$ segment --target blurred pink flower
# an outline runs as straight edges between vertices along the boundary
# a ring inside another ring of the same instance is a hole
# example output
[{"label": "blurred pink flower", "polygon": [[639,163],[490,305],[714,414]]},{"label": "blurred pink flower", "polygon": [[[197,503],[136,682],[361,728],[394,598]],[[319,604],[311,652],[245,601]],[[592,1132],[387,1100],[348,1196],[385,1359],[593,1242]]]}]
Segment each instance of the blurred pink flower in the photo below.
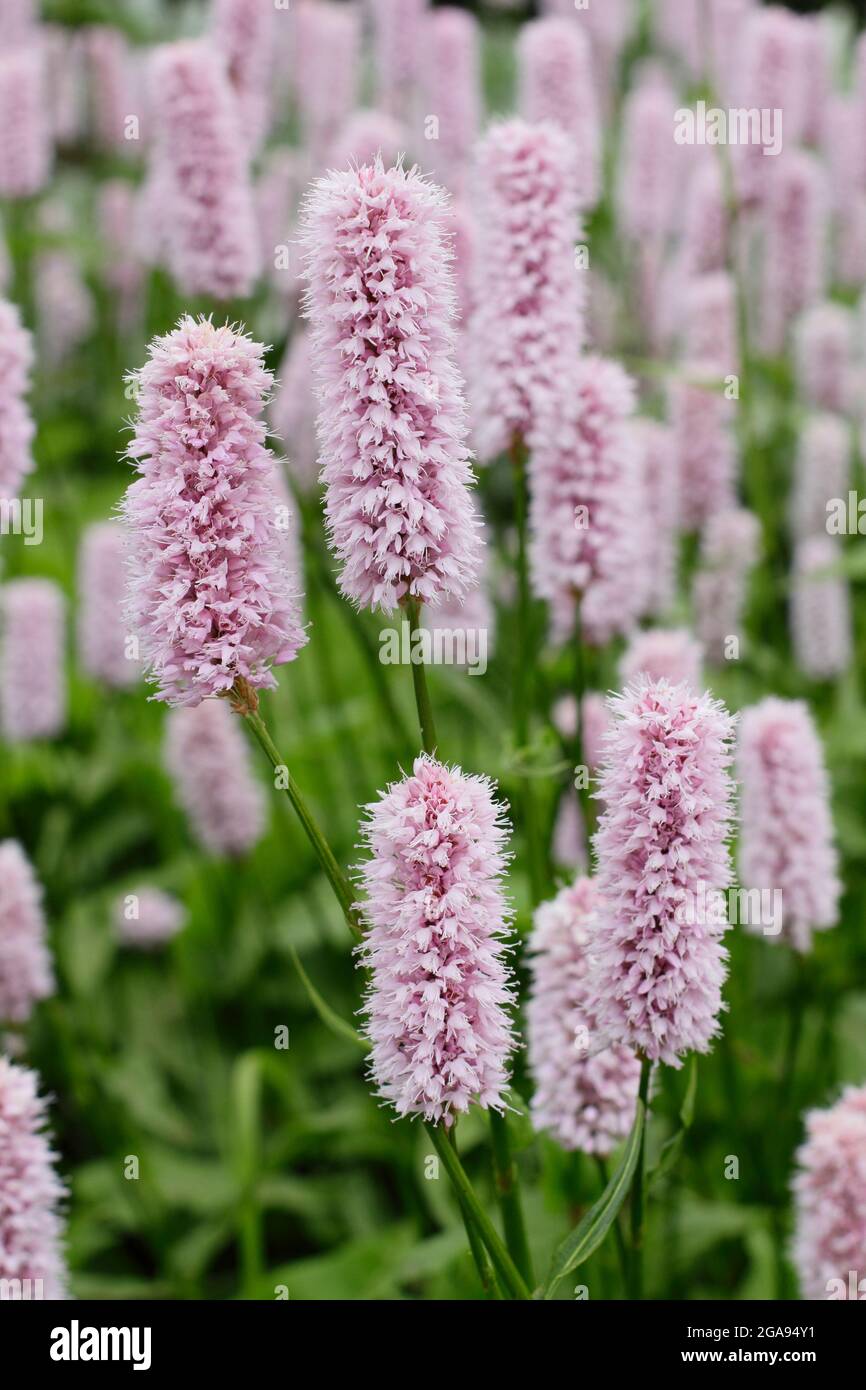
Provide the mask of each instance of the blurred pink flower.
[{"label": "blurred pink flower", "polygon": [[7,582],[0,591],[0,728],[8,742],[22,742],[40,738],[52,738],[63,730],[66,714],[64,599],[59,587],[51,580],[40,578],[22,578]]},{"label": "blurred pink flower", "polygon": [[50,112],[44,65],[44,54],[41,43],[34,42],[0,52],[0,197],[11,200],[31,197],[43,189],[49,178],[52,160]]},{"label": "blurred pink flower", "polygon": [[561,126],[572,142],[573,156],[576,162],[578,200],[582,208],[593,207],[600,195],[600,159],[601,135],[597,100],[593,84],[593,58],[590,40],[584,29],[565,18],[553,16],[528,23],[521,29],[517,44],[519,94],[518,105],[522,116],[530,122],[551,121]]},{"label": "blurred pink flower", "polygon": [[685,530],[698,529],[716,515],[734,506],[737,456],[732,428],[732,405],[717,387],[719,372],[715,362],[689,362],[689,379],[675,379],[669,387],[669,407],[676,470],[679,478],[681,519]]},{"label": "blurred pink flower", "polygon": [[674,599],[678,553],[678,532],[680,508],[680,481],[676,463],[672,430],[668,425],[646,417],[634,417],[632,428],[643,459],[643,483],[647,521],[642,534],[648,581],[645,612],[654,616],[667,613]]},{"label": "blurred pink flower", "polygon": [[252,154],[257,151],[268,133],[271,117],[271,90],[275,55],[276,33],[275,25],[276,11],[273,3],[262,4],[260,0],[212,0],[211,36],[214,47],[224,56],[230,82],[235,92],[239,111],[241,129],[246,147]]},{"label": "blurred pink flower", "polygon": [[316,404],[314,392],[310,344],[310,334],[301,327],[293,333],[279,369],[277,385],[269,410],[271,428],[285,450],[293,477],[306,492],[314,489],[318,479],[318,464],[316,430]]},{"label": "blurred pink flower", "polygon": [[409,116],[423,53],[424,25],[428,7],[427,0],[370,0],[373,28],[373,49],[377,105],[394,115],[404,119]]},{"label": "blurred pink flower", "polygon": [[266,806],[263,790],[251,769],[249,748],[237,718],[224,700],[206,700],[196,707],[170,710],[166,728],[165,765],[174,785],[177,798],[189,820],[195,838],[210,854],[236,856],[246,854],[260,840],[265,828]]},{"label": "blurred pink flower", "polygon": [[424,150],[423,165],[454,193],[461,193],[467,177],[473,147],[481,125],[483,103],[479,22],[471,12],[450,5],[430,10],[421,30],[421,73],[426,105],[424,137],[428,136],[426,122],[432,114],[438,119],[436,138],[419,145],[419,151]]},{"label": "blurred pink flower", "polygon": [[805,1118],[807,1138],[796,1153],[798,1169],[792,1184],[795,1208],[795,1229],[792,1252],[804,1297],[811,1300],[863,1299],[863,1253],[866,1248],[866,1086],[847,1086],[839,1100],[829,1108],[808,1111]]},{"label": "blurred pink flower", "polygon": [[684,629],[650,629],[634,633],[620,660],[619,673],[622,685],[633,685],[642,675],[652,681],[663,679],[674,686],[686,682],[696,694],[703,688],[702,668],[703,650],[689,630]]},{"label": "blurred pink flower", "polygon": [[52,963],[46,941],[46,928],[42,903],[42,889],[20,844],[8,838],[0,843],[0,1023],[23,1024],[27,1022],[36,1003],[54,994],[56,988]]},{"label": "blurred pink flower", "polygon": [[778,355],[784,348],[788,331],[796,315],[820,299],[825,290],[828,231],[828,211],[825,173],[816,156],[801,150],[791,150],[781,155],[770,179],[764,216],[763,294],[760,338],[763,352]]},{"label": "blurred pink flower", "polygon": [[18,496],[23,480],[34,468],[31,447],[35,429],[31,414],[25,399],[34,358],[31,334],[21,323],[20,311],[16,305],[0,300],[0,501],[10,501]]},{"label": "blurred pink flower", "polygon": [[811,535],[827,535],[828,502],[841,498],[847,506],[852,446],[850,430],[845,421],[831,413],[815,413],[807,416],[802,424],[797,443],[794,483],[791,500],[791,522],[794,535],[799,541]]},{"label": "blurred pink flower", "polygon": [[331,167],[342,169],[351,164],[373,164],[377,156],[381,156],[384,165],[389,168],[396,163],[406,147],[405,131],[390,114],[369,108],[358,108],[350,114],[339,130],[331,148],[328,162]]},{"label": "blurred pink flower", "polygon": [[798,543],[794,551],[790,615],[795,661],[801,671],[814,680],[830,680],[847,669],[852,659],[852,628],[848,582],[838,570],[842,557],[838,537],[825,534],[809,536]]},{"label": "blurred pink flower", "polygon": [[742,643],[743,611],[746,601],[750,573],[758,558],[762,531],[757,518],[747,510],[734,506],[711,515],[701,535],[699,568],[695,574],[693,596],[696,632],[709,660],[717,665],[726,655],[725,644],[732,637]]},{"label": "blurred pink flower", "polygon": [[852,376],[855,352],[855,336],[852,312],[840,304],[824,301],[807,310],[798,320],[794,329],[794,350],[798,385],[806,403],[820,410],[845,413],[851,404]]},{"label": "blurred pink flower", "polygon": [[160,889],[144,885],[133,889],[115,903],[114,921],[118,936],[122,944],[139,949],[152,949],[163,945],[177,934],[185,924],[186,912],[181,901]]},{"label": "blurred pink flower", "polygon": [[54,1301],[67,1299],[65,1262],[62,1249],[63,1229],[59,1209],[67,1191],[55,1171],[57,1157],[45,1132],[47,1103],[38,1093],[38,1078],[35,1072],[0,1057],[0,1280],[31,1281],[30,1297]]},{"label": "blurred pink flower", "polygon": [[78,578],[78,649],[81,666],[89,675],[113,688],[128,688],[141,678],[140,662],[127,654],[129,641],[123,611],[123,593],[125,581],[125,552],[123,527],[119,522],[92,523],[84,532],[80,544]]}]

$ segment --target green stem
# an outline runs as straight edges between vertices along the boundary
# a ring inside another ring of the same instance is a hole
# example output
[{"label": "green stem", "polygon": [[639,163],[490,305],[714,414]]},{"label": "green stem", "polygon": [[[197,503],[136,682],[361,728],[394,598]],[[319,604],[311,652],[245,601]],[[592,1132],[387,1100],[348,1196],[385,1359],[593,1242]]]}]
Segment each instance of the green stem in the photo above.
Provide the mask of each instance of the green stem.
[{"label": "green stem", "polygon": [[[631,1226],[630,1297],[636,1301],[643,1298],[643,1247],[645,1200],[645,1170],[647,1123],[645,1122],[642,1130],[636,1167],[633,1180],[631,1198]],[[647,1107],[650,1076],[652,1064],[648,1058],[641,1056],[641,1069],[639,1093],[640,1101]]]},{"label": "green stem", "polygon": [[[526,449],[522,440],[516,438],[510,449],[514,486],[515,517],[518,539],[518,629],[515,647],[516,663],[514,682],[514,737],[518,756],[525,752],[529,742],[530,720],[529,714],[530,696],[529,678],[532,662],[532,620],[528,562],[528,492],[526,466]],[[521,801],[525,833],[527,838],[529,877],[533,906],[537,906],[545,896],[546,870],[532,779],[523,776],[521,780]]]},{"label": "green stem", "polygon": [[[473,1260],[475,1264],[485,1299],[494,1301],[500,1297],[499,1291],[487,1251],[477,1229],[471,1211],[458,1191],[456,1194]],[[448,1129],[447,1137],[456,1155],[456,1123]]]},{"label": "green stem", "polygon": [[329,881],[351,932],[359,940],[362,936],[362,928],[355,902],[355,893],[333,854],[289,769],[276,748],[258,710],[255,695],[246,688],[246,682],[235,682],[231,698],[236,712],[241,713],[275,770],[279,770],[285,782],[285,790],[294,809]]},{"label": "green stem", "polygon": [[410,655],[414,692],[424,751],[431,755],[436,754],[437,740],[431,702],[427,685],[425,665],[422,658],[415,662],[415,634],[420,628],[420,600],[408,596],[404,602],[410,629]]},{"label": "green stem", "polygon": [[[575,773],[580,779],[581,784],[577,789],[582,815],[587,854],[587,864],[591,865],[591,847],[594,824],[593,805],[588,781],[589,769],[585,762],[583,701],[586,691],[586,653],[582,635],[581,614],[582,596],[577,594],[575,604],[575,632],[574,693],[576,708],[576,718],[573,754]],[[587,776],[587,784],[583,785],[584,771]]]},{"label": "green stem", "polygon": [[531,1287],[534,1283],[534,1278],[521,1202],[518,1175],[512,1151],[506,1115],[491,1109],[490,1120],[494,1173],[503,1219],[507,1246],[514,1262],[523,1277]]},{"label": "green stem", "polygon": [[[627,1288],[629,1280],[629,1258],[624,1236],[618,1215],[613,1223],[613,1227],[622,1277]],[[596,1155],[595,1161],[602,1185],[602,1191],[606,1190],[610,1180],[607,1162],[601,1155]]]},{"label": "green stem", "polygon": [[526,1300],[530,1298],[530,1290],[513,1262],[501,1238],[479,1202],[452,1144],[447,1137],[444,1127],[440,1125],[427,1124],[427,1131],[453,1185],[462,1208],[468,1212],[480,1238],[486,1247],[496,1271],[502,1281],[503,1286],[512,1298]]}]

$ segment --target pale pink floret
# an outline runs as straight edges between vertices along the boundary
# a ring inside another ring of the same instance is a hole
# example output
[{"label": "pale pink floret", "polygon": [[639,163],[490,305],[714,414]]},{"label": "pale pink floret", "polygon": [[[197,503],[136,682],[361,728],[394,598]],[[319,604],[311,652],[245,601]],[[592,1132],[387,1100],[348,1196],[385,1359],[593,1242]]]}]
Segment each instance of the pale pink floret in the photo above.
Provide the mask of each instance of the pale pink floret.
[{"label": "pale pink floret", "polygon": [[18,496],[23,480],[34,468],[31,447],[35,429],[31,414],[25,400],[34,356],[31,333],[22,325],[18,306],[0,300],[0,500],[9,502]]},{"label": "pale pink floret", "polygon": [[573,364],[569,377],[571,390],[549,439],[541,442],[532,457],[530,483],[531,572],[535,591],[551,605],[554,635],[563,639],[575,623],[577,596],[581,595],[580,620],[583,637],[596,646],[616,633],[627,631],[644,609],[649,579],[642,536],[644,522],[642,456],[629,419],[634,406],[634,384],[616,362],[590,356]]},{"label": "pale pink floret", "polygon": [[571,371],[583,344],[584,272],[576,268],[574,248],[580,237],[573,152],[567,136],[554,124],[531,125],[518,119],[493,124],[478,147],[477,168],[480,227],[476,308],[472,323],[472,404],[475,438],[481,461],[489,461],[521,437],[532,448],[549,433],[550,421],[563,395],[570,396]]},{"label": "pale pink floret", "polygon": [[478,21],[470,12],[453,6],[445,6],[431,11],[422,28],[422,70],[426,112],[438,119],[437,139],[429,141],[429,161],[433,175],[455,193],[461,191],[466,178],[474,144],[480,128],[482,116],[480,33]]},{"label": "pale pink floret", "polygon": [[732,637],[742,644],[743,611],[746,603],[750,573],[758,558],[762,530],[757,518],[746,509],[733,507],[712,515],[702,533],[699,568],[695,576],[693,594],[696,632],[709,660],[717,664],[729,654],[725,646]]},{"label": "pale pink floret", "polygon": [[643,541],[648,582],[646,613],[653,615],[666,613],[672,604],[675,590],[680,509],[680,483],[672,430],[668,425],[648,418],[636,417],[632,426],[643,460],[643,478],[647,523],[643,529]]},{"label": "pale pink floret", "polygon": [[379,155],[385,166],[390,167],[396,163],[406,147],[406,137],[402,126],[389,114],[370,108],[360,108],[351,113],[343,124],[334,141],[329,156],[329,166],[341,169],[350,164],[372,164]]},{"label": "pale pink floret", "polygon": [[688,629],[649,629],[634,634],[620,660],[619,673],[622,685],[631,685],[643,675],[653,681],[664,679],[673,685],[686,682],[696,693],[703,688],[702,671],[703,649]]},{"label": "pale pink floret", "polygon": [[450,1124],[474,1102],[485,1108],[504,1109],[513,1039],[508,1011],[512,996],[505,941],[511,914],[501,884],[507,860],[507,823],[490,781],[446,766],[425,755],[417,758],[412,771],[369,807],[363,836],[372,856],[361,868],[369,926],[360,957],[371,973],[364,1030],[372,1045],[371,1074],[381,1097],[401,1114],[420,1114],[428,1121]]},{"label": "pale pink floret", "polygon": [[0,1023],[22,1024],[27,1022],[36,1003],[55,993],[54,971],[46,942],[46,928],[42,903],[42,889],[20,844],[13,840],[0,841]]},{"label": "pale pink floret", "polygon": [[132,890],[116,902],[114,910],[114,923],[117,934],[122,944],[139,949],[154,949],[171,940],[184,926],[186,919],[186,912],[181,902],[173,896],[159,889],[145,885]]},{"label": "pale pink floret", "polygon": [[792,1253],[804,1297],[811,1300],[862,1300],[866,1291],[863,1254],[866,1249],[866,1086],[848,1086],[833,1107],[808,1111],[805,1119],[807,1138],[796,1154],[798,1170],[792,1184],[795,1207],[795,1229]]},{"label": "pale pink floret", "polygon": [[530,122],[551,121],[561,126],[572,141],[577,173],[577,191],[581,207],[590,207],[597,202],[600,192],[600,157],[601,135],[597,100],[593,84],[593,57],[589,38],[582,28],[566,19],[553,16],[528,23],[522,28],[517,46],[519,90],[518,104],[522,116]]},{"label": "pale pink floret", "polygon": [[782,154],[770,180],[764,224],[764,258],[761,345],[764,353],[775,354],[783,350],[788,332],[796,315],[819,300],[824,292],[826,274],[828,209],[825,174],[816,156],[801,150],[792,150]]},{"label": "pale pink floret", "polygon": [[828,413],[816,413],[808,416],[802,426],[797,443],[794,485],[791,502],[791,525],[795,538],[799,540],[811,535],[826,535],[828,524],[828,504],[842,498],[847,506],[852,444],[849,427],[839,416]]},{"label": "pale pink floret", "polygon": [[314,392],[310,342],[310,334],[300,327],[292,336],[279,369],[277,385],[269,410],[270,423],[273,431],[287,455],[293,478],[306,491],[314,489],[318,476],[318,455],[316,435],[316,404]]},{"label": "pale pink floret", "polygon": [[134,376],[140,410],[128,452],[140,475],[129,487],[122,507],[130,538],[128,617],[131,631],[139,637],[142,659],[160,698],[172,704],[195,704],[207,696],[227,692],[239,676],[260,689],[276,686],[271,667],[294,659],[306,639],[299,622],[296,580],[285,568],[274,527],[270,481],[274,458],[264,444],[263,405],[273,380],[263,363],[264,348],[241,332],[187,317],[167,336],[153,340],[148,361]]},{"label": "pale pink floret", "polygon": [[253,197],[235,99],[221,57],[206,40],[191,40],[160,46],[151,56],[149,74],[155,125],[153,154],[162,199],[168,199],[172,212],[165,225],[169,268],[179,287],[187,294],[208,294],[223,300],[249,295],[262,268]]},{"label": "pale pink floret", "polygon": [[166,767],[173,781],[177,797],[189,820],[195,838],[209,853],[237,856],[247,853],[260,839],[265,827],[266,807],[263,791],[252,772],[249,747],[238,720],[224,700],[208,700],[196,707],[172,710],[168,717],[166,732]]},{"label": "pale pink floret", "polygon": [[0,52],[0,198],[15,199],[31,197],[45,186],[49,178],[52,159],[50,120],[51,114],[45,80],[44,57],[41,43],[34,42]]},{"label": "pale pink floret", "polygon": [[134,655],[134,644],[130,643],[123,612],[123,593],[125,581],[125,551],[123,526],[116,522],[101,522],[89,526],[83,534],[79,551],[77,639],[81,668],[91,676],[113,688],[124,689],[140,680],[141,668]]},{"label": "pale pink floret", "polygon": [[855,337],[852,312],[843,306],[827,301],[816,305],[801,316],[794,329],[794,348],[798,383],[805,400],[816,409],[841,413],[845,413],[851,403]]},{"label": "pale pink floret", "polygon": [[45,1132],[47,1102],[38,1094],[38,1074],[0,1056],[0,1280],[31,1281],[25,1297],[55,1301],[67,1299],[67,1275],[63,1251],[63,1226],[59,1210],[67,1192],[56,1171],[57,1157]]},{"label": "pale pink floret", "polygon": [[593,882],[587,878],[579,878],[537,909],[528,948],[532,980],[527,1011],[528,1065],[535,1084],[530,1113],[535,1130],[546,1130],[566,1149],[607,1156],[629,1132],[633,1121],[641,1066],[632,1052],[620,1045],[592,1053],[592,1035],[595,1029],[593,999],[588,985],[589,953],[597,927],[599,904]]},{"label": "pale pink floret", "polygon": [[[739,848],[739,878],[744,889],[781,894],[782,917],[772,925],[781,928],[781,938],[803,953],[811,947],[812,932],[836,925],[841,888],[830,806],[830,788],[821,743],[807,704],[770,696],[743,712],[739,736],[737,770],[742,790]],[[751,928],[759,932],[763,929],[758,923]]]},{"label": "pale pink floret", "polygon": [[469,488],[471,483],[462,382],[455,363],[455,307],[450,246],[444,234],[444,198],[439,188],[399,165],[387,170],[379,159],[375,164],[332,174],[315,185],[305,210],[304,239],[315,374],[320,395],[319,438],[330,542],[342,564],[340,588],[355,604],[390,611],[408,594],[430,602],[452,594],[459,599],[473,585],[480,563],[481,542]]},{"label": "pale pink floret", "polygon": [[0,592],[0,646],[2,673],[0,680],[0,729],[8,742],[21,742],[39,738],[52,738],[62,731],[66,714],[66,685],[64,663],[65,626],[64,599],[59,587],[52,581],[40,578],[22,578],[7,583]]},{"label": "pale pink floret", "polygon": [[847,669],[852,659],[852,625],[848,582],[839,571],[842,555],[838,537],[829,535],[813,535],[799,542],[794,553],[790,617],[795,660],[800,670],[813,679],[824,680],[833,678]]},{"label": "pale pink floret", "polygon": [[732,877],[727,842],[731,819],[732,782],[729,772],[733,723],[724,706],[706,694],[696,695],[688,686],[643,680],[610,701],[615,721],[607,738],[598,794],[605,804],[594,840],[598,863],[597,886],[603,900],[593,941],[592,991],[599,1032],[610,1041],[640,1050],[650,1059],[677,1066],[688,1051],[707,1052],[718,1032],[727,954],[722,942],[725,926],[716,913],[701,911],[707,896],[727,888]]},{"label": "pale pink floret", "polygon": [[260,0],[213,0],[211,27],[214,46],[224,56],[229,78],[236,95],[242,133],[247,149],[254,153],[266,137],[271,119],[271,90],[276,38],[275,24],[276,12],[273,3],[262,4]]}]

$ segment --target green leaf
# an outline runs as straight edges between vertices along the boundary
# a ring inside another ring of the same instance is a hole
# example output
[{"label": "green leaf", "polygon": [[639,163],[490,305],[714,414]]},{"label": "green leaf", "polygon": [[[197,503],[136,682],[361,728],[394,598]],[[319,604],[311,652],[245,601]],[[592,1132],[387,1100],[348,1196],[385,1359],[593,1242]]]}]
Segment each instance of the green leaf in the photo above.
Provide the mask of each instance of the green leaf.
[{"label": "green leaf", "polygon": [[293,944],[289,944],[288,949],[295,967],[303,983],[312,1004],[321,1019],[330,1030],[339,1036],[350,1041],[366,1053],[368,1045],[353,1027],[339,1016],[326,1002],[312,983],[302,965]]},{"label": "green leaf", "polygon": [[685,1094],[679,1111],[681,1126],[673,1136],[666,1141],[661,1150],[658,1158],[649,1175],[651,1185],[654,1186],[671,1171],[679,1157],[688,1131],[693,1121],[697,1086],[697,1054],[691,1054],[688,1079]]},{"label": "green leaf", "polygon": [[637,1163],[645,1121],[645,1106],[638,1099],[634,1123],[616,1170],[601,1197],[554,1252],[546,1282],[543,1287],[543,1298],[550,1299],[561,1279],[592,1255],[601,1244],[614,1221],[628,1193]]}]

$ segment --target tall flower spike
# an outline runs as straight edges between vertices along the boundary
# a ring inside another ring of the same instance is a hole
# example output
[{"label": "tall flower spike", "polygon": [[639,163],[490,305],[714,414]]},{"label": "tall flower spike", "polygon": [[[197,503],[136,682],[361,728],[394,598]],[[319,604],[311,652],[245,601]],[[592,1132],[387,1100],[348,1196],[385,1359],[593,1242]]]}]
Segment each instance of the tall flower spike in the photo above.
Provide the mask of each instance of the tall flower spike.
[{"label": "tall flower spike", "polygon": [[837,571],[842,556],[838,538],[826,534],[810,536],[799,543],[794,553],[790,617],[795,659],[800,670],[815,680],[830,680],[847,669],[852,658],[852,629],[848,583]]},{"label": "tall flower spike", "polygon": [[67,1298],[65,1263],[62,1250],[63,1228],[59,1208],[67,1192],[55,1169],[56,1155],[45,1132],[46,1102],[39,1094],[37,1073],[0,1057],[0,1280],[30,1281],[30,1297],[55,1301]]},{"label": "tall flower spike", "polygon": [[634,684],[642,675],[652,681],[664,679],[671,685],[686,683],[697,693],[702,687],[702,648],[687,629],[648,629],[634,635],[620,660],[619,672],[622,685]]},{"label": "tall flower spike", "polygon": [[129,486],[122,509],[129,531],[130,560],[128,602],[130,629],[139,636],[142,659],[159,698],[175,705],[196,704],[207,696],[227,693],[239,676],[258,688],[273,688],[276,683],[270,667],[293,660],[306,639],[298,618],[299,604],[295,581],[284,565],[275,528],[271,485],[273,457],[264,444],[265,426],[260,414],[273,379],[263,364],[264,347],[237,330],[186,317],[171,333],[152,342],[148,362],[133,376],[140,408],[128,454],[141,476]]},{"label": "tall flower spike", "polygon": [[643,474],[647,524],[643,529],[648,585],[646,600],[646,612],[651,615],[665,614],[671,606],[675,593],[680,507],[680,482],[677,470],[671,465],[674,457],[673,435],[669,426],[648,418],[639,417],[634,420],[632,427],[643,457]]},{"label": "tall flower spike", "polygon": [[695,277],[686,288],[684,305],[686,321],[684,340],[685,355],[687,360],[711,366],[719,378],[724,378],[737,371],[739,358],[737,335],[737,302],[734,278],[728,271],[721,270],[712,273]]},{"label": "tall flower spike", "polygon": [[293,476],[304,491],[311,491],[315,487],[318,476],[318,461],[316,435],[316,413],[309,333],[300,328],[293,333],[278,372],[278,384],[270,406],[269,414],[272,430],[286,451]]},{"label": "tall flower spike", "polygon": [[528,23],[521,30],[517,46],[519,89],[518,105],[523,117],[530,122],[552,121],[562,127],[571,140],[576,164],[578,200],[582,208],[592,207],[597,201],[600,191],[600,128],[598,106],[592,79],[593,57],[589,37],[582,28],[567,19],[553,16]]},{"label": "tall flower spike", "polygon": [[123,689],[135,684],[141,674],[139,662],[128,654],[128,639],[122,603],[125,574],[124,528],[116,522],[103,522],[90,525],[83,534],[79,554],[78,593],[78,649],[81,666],[89,675],[113,688]]},{"label": "tall flower spike", "polygon": [[547,1131],[565,1148],[607,1157],[627,1135],[633,1122],[641,1066],[632,1052],[620,1044],[589,1055],[595,1024],[592,996],[588,986],[589,956],[600,906],[593,881],[582,877],[536,909],[528,950],[532,980],[527,1011],[528,1065],[536,1087],[531,1106],[533,1128]]},{"label": "tall flower spike", "polygon": [[251,152],[257,151],[267,134],[270,123],[270,97],[273,80],[273,61],[275,54],[275,7],[256,0],[214,0],[212,18],[212,39],[215,47],[224,56],[229,78],[236,95],[242,132],[247,149]]},{"label": "tall flower spike", "polygon": [[22,578],[7,583],[0,592],[0,731],[9,742],[21,742],[41,738],[52,738],[62,731],[66,714],[66,688],[64,664],[65,623],[63,594],[54,582],[39,578]]},{"label": "tall flower spike", "polygon": [[52,159],[49,100],[45,86],[44,57],[41,44],[35,41],[26,45],[5,50],[0,55],[0,198],[15,199],[31,197],[42,190],[49,178]]},{"label": "tall flower spike", "polygon": [[793,1181],[795,1229],[792,1253],[804,1297],[811,1300],[863,1300],[863,1252],[866,1247],[866,1184],[863,1171],[866,1164],[866,1086],[848,1088],[831,1108],[810,1110],[805,1117],[807,1138],[796,1154],[798,1170]]},{"label": "tall flower spike", "polygon": [[134,147],[125,137],[125,123],[129,115],[140,109],[133,93],[132,85],[135,72],[128,41],[121,31],[108,25],[94,25],[84,31],[83,40],[88,81],[88,99],[94,139],[100,149],[117,153],[128,152]]},{"label": "tall flower spike", "polygon": [[361,962],[371,971],[364,1030],[372,1045],[371,1074],[380,1096],[401,1114],[421,1114],[427,1121],[451,1123],[473,1103],[502,1111],[508,1082],[508,1056],[514,1044],[507,1010],[512,999],[505,941],[510,915],[501,883],[507,860],[507,823],[490,781],[446,766],[425,755],[415,760],[413,771],[370,805],[363,836],[372,856],[359,870],[367,893],[366,913],[370,926],[361,949]]},{"label": "tall flower spike", "polygon": [[746,601],[749,575],[758,558],[761,533],[758,519],[748,510],[734,507],[713,515],[702,532],[699,567],[694,580],[694,599],[696,633],[710,660],[717,665],[726,655],[726,643],[733,637],[739,642],[742,638],[743,612]]},{"label": "tall flower spike", "polygon": [[[780,4],[756,6],[745,24],[740,25],[737,61],[738,69],[733,96],[735,105],[770,113],[781,112],[781,134],[785,148],[793,149],[800,139],[806,115],[806,52],[797,18]],[[748,204],[764,202],[768,192],[767,161],[760,142],[747,142],[734,148],[734,166],[739,197]]]},{"label": "tall flower spike", "polygon": [[54,972],[46,941],[46,931],[42,905],[42,889],[20,844],[13,840],[0,841],[0,1023],[22,1024],[27,1022],[36,1003],[51,996],[55,990]]},{"label": "tall flower spike", "polygon": [[25,400],[33,358],[32,338],[28,330],[23,327],[17,306],[0,300],[0,501],[8,502],[17,497],[23,480],[33,469],[31,445],[35,430],[30,412]]},{"label": "tall flower spike", "polygon": [[849,427],[835,414],[821,413],[808,415],[798,437],[795,467],[795,478],[791,507],[792,532],[798,541],[812,535],[827,535],[828,504],[843,498],[846,509],[851,461],[851,441]]},{"label": "tall flower spike", "polygon": [[824,291],[826,273],[828,208],[824,172],[816,156],[800,149],[783,153],[771,178],[765,216],[763,301],[761,319],[761,346],[766,353],[775,354],[783,351],[787,333],[796,315],[820,299]]},{"label": "tall flower spike", "polygon": [[187,294],[207,294],[221,300],[250,295],[262,265],[253,198],[235,100],[221,57],[206,40],[189,40],[157,47],[150,61],[150,87],[155,127],[153,154],[163,197],[171,204],[172,214],[165,224],[169,268],[179,287]]},{"label": "tall flower spike", "polygon": [[733,722],[722,704],[685,686],[644,680],[610,701],[615,723],[608,736],[598,795],[605,803],[594,842],[598,861],[597,884],[603,903],[593,941],[592,995],[600,1035],[676,1067],[688,1051],[707,1052],[718,1032],[727,954],[722,942],[725,916],[712,908],[717,892],[728,887],[732,875],[726,842],[731,822],[732,781],[729,772]]},{"label": "tall flower spike", "polygon": [[303,57],[299,63],[296,78],[296,91],[302,123],[314,165],[321,168],[340,130],[355,107],[359,65],[360,29],[358,8],[317,0],[299,11],[296,18],[302,21]]},{"label": "tall flower spike", "polygon": [[207,701],[194,708],[171,710],[166,727],[166,767],[173,781],[177,798],[188,818],[196,840],[210,853],[238,856],[248,852],[262,836],[265,825],[266,807],[263,792],[251,769],[249,749],[236,718],[224,701]]},{"label": "tall flower spike", "polygon": [[377,104],[394,115],[404,119],[409,115],[409,110],[422,56],[423,30],[428,0],[372,0],[373,46]]},{"label": "tall flower spike", "polygon": [[683,215],[681,254],[683,269],[687,276],[695,276],[723,270],[727,259],[730,234],[730,215],[726,205],[724,183],[721,165],[715,152],[711,151],[708,156],[697,161],[687,185]]},{"label": "tall flower spike", "polygon": [[836,925],[841,888],[830,807],[830,790],[821,743],[807,704],[769,696],[743,712],[738,744],[738,775],[742,790],[739,860],[740,880],[745,889],[781,893],[782,920],[773,924],[796,950],[806,952],[811,946],[812,932]]},{"label": "tall flower spike", "polygon": [[629,628],[643,611],[648,585],[645,549],[642,542],[643,502],[642,456],[629,419],[634,403],[634,384],[616,362],[590,356],[572,365],[568,378],[572,388],[555,429],[532,455],[530,481],[531,572],[536,593],[551,604],[554,634],[559,640],[568,635],[575,620],[577,595],[582,595],[580,616],[583,638],[596,645]]},{"label": "tall flower spike", "polygon": [[737,457],[732,429],[731,404],[716,386],[701,382],[718,382],[719,372],[715,362],[689,363],[691,379],[673,380],[669,392],[669,408],[680,494],[682,523],[686,529],[693,530],[735,505],[735,481]]},{"label": "tall flower spike", "polygon": [[459,599],[471,588],[479,569],[481,544],[469,487],[471,482],[462,384],[455,362],[455,309],[450,247],[443,230],[444,199],[440,189],[399,165],[387,170],[379,159],[373,165],[332,173],[316,184],[305,208],[303,240],[315,370],[320,398],[319,434],[329,539],[342,564],[341,591],[358,605],[390,611],[408,594],[429,602],[453,594]]},{"label": "tall flower spike", "polygon": [[573,151],[569,139],[558,127],[511,120],[493,125],[480,143],[477,158],[480,223],[476,309],[471,330],[473,419],[479,458],[486,462],[506,450],[518,436],[532,448],[549,433],[550,418],[572,381],[571,370],[583,345],[584,272],[576,268],[574,247],[580,236]]},{"label": "tall flower spike", "polygon": [[845,413],[851,402],[853,361],[855,349],[853,315],[845,306],[826,301],[816,305],[801,316],[794,329],[794,348],[798,383],[805,400],[816,409]]},{"label": "tall flower spike", "polygon": [[432,172],[454,193],[462,192],[472,151],[481,123],[482,90],[481,79],[480,33],[478,20],[469,11],[448,5],[431,11],[422,28],[422,71],[427,111],[438,119],[437,138],[431,142]]},{"label": "tall flower spike", "polygon": [[114,922],[119,941],[124,945],[137,949],[150,950],[163,945],[174,937],[183,927],[186,919],[186,913],[182,903],[171,895],[157,888],[141,886],[126,894],[115,903]]}]

